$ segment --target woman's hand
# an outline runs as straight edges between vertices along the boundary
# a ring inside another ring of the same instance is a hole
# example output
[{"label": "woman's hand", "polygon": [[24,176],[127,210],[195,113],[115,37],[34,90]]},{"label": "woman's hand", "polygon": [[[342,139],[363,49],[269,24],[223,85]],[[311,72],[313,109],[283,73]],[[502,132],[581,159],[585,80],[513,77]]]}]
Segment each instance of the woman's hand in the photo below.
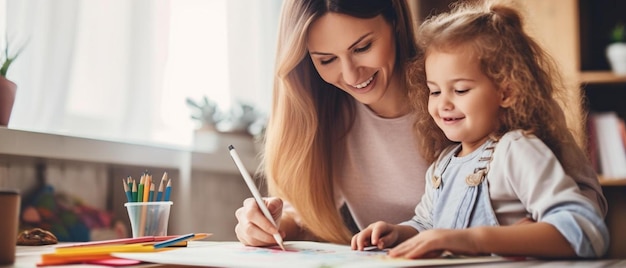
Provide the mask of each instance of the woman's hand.
[{"label": "woman's hand", "polygon": [[396,244],[401,235],[401,230],[402,226],[387,223],[382,221],[378,221],[370,225],[366,228],[352,237],[351,244],[352,250],[358,250],[362,251],[366,247],[371,246],[375,246],[380,249],[383,249],[387,247],[391,247]]},{"label": "woman's hand", "polygon": [[[239,241],[248,246],[261,246],[276,245],[276,242],[273,236],[273,234],[278,232],[284,239],[285,235],[284,232],[279,231],[264,215],[253,198],[248,198],[244,200],[242,207],[236,210],[235,215],[238,221],[238,223],[235,228],[236,235]],[[283,206],[283,202],[280,198],[271,197],[269,198],[264,198],[264,201],[275,222],[279,224],[282,216]]]}]

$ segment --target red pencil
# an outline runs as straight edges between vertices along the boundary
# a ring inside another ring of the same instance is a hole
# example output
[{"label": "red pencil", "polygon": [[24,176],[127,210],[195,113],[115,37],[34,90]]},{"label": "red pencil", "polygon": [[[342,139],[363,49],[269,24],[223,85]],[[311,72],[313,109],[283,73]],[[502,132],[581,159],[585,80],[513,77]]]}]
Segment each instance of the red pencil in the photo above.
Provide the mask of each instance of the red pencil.
[{"label": "red pencil", "polygon": [[87,242],[84,242],[66,245],[59,245],[54,248],[57,248],[79,247],[86,246],[104,245],[115,244],[131,244],[136,243],[157,242],[164,241],[170,239],[178,237],[179,236],[174,235],[170,236],[147,236],[135,238],[126,238],[107,240]]}]

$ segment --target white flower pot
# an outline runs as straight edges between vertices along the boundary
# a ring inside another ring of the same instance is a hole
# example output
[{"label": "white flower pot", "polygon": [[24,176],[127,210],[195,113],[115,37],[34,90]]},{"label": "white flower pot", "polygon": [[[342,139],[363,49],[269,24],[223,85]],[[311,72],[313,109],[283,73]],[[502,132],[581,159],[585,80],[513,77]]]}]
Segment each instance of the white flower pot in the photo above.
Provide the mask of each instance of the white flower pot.
[{"label": "white flower pot", "polygon": [[611,66],[613,72],[617,75],[626,75],[626,43],[620,42],[622,43],[612,43],[607,46],[606,53],[608,59]]}]

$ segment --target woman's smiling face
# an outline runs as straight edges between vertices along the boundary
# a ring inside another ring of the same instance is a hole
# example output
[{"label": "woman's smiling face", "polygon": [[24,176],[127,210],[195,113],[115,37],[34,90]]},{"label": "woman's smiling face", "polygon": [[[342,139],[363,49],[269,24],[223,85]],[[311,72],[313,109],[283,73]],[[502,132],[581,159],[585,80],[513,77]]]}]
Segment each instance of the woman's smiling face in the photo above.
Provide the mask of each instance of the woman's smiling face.
[{"label": "woman's smiling face", "polygon": [[380,111],[386,111],[391,104],[395,104],[400,96],[405,97],[400,89],[399,76],[394,74],[396,50],[392,26],[380,15],[370,19],[363,19],[336,13],[327,13],[312,23],[308,33],[308,50],[315,67],[322,79],[348,93],[358,101],[367,105],[376,112]]}]

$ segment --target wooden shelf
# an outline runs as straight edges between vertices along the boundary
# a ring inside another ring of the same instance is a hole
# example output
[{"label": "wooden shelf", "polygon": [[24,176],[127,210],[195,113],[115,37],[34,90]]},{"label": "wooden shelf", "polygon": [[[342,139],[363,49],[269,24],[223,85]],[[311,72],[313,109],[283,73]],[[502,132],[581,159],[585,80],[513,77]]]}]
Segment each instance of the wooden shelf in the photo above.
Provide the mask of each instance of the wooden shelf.
[{"label": "wooden shelf", "polygon": [[605,84],[622,83],[626,83],[626,75],[621,75],[621,76],[614,74],[612,71],[608,70],[606,71],[584,71],[580,73],[579,78],[581,84]]},{"label": "wooden shelf", "polygon": [[[228,174],[240,174],[230,158],[226,144],[220,143],[218,149],[212,152],[199,151],[189,148],[180,148],[102,140],[54,134],[11,129],[4,127],[0,127],[0,162],[4,158],[14,156],[32,157],[42,159],[80,161],[118,165],[122,165],[182,169],[190,168],[194,170]],[[239,152],[243,162],[250,172],[256,171],[258,160],[252,146],[243,146]],[[227,137],[219,137],[221,142],[231,142],[238,145],[245,143],[235,139],[227,139]]]},{"label": "wooden shelf", "polygon": [[602,186],[626,186],[626,178],[618,179],[608,179],[600,177],[599,179],[601,187]]}]

